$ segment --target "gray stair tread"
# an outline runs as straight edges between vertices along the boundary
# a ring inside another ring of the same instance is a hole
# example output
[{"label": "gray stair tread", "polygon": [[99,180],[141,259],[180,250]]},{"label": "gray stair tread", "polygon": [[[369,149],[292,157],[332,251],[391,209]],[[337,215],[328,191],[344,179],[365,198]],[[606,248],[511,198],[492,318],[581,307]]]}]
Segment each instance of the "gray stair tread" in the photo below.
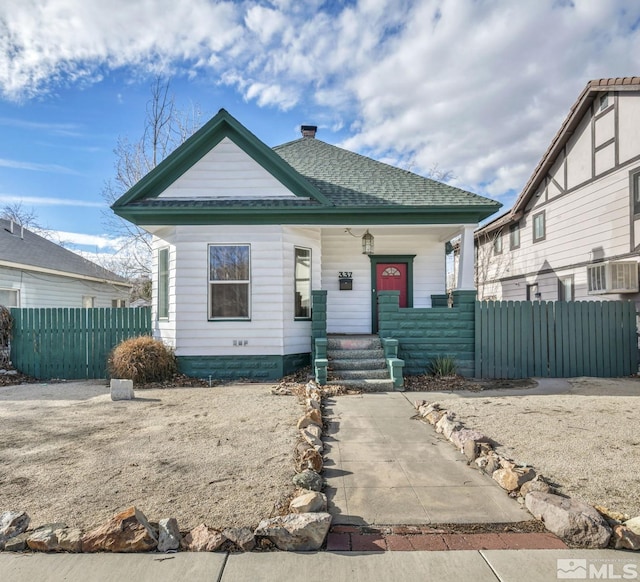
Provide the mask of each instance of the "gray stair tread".
[{"label": "gray stair tread", "polygon": [[342,379],[389,379],[389,371],[384,368],[383,369],[371,370],[336,370],[332,371],[332,377],[337,380]]},{"label": "gray stair tread", "polygon": [[386,361],[384,358],[362,359],[334,359],[332,358],[330,362],[330,368],[334,370],[374,370],[382,368],[386,368]]}]

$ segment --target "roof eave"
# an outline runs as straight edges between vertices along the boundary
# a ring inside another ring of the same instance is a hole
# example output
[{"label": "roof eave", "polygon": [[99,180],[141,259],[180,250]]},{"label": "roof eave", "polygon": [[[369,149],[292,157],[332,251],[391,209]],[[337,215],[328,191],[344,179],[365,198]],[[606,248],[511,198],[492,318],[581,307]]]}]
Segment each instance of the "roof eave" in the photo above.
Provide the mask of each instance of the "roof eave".
[{"label": "roof eave", "polygon": [[560,152],[570,138],[577,127],[598,93],[614,91],[636,91],[640,90],[638,79],[634,78],[635,83],[626,83],[624,78],[604,79],[589,81],[571,108],[568,114],[520,194],[513,207],[514,211],[523,210],[552,166]]},{"label": "roof eave", "polygon": [[382,206],[374,207],[326,207],[309,209],[273,208],[240,208],[208,209],[188,207],[167,209],[126,207],[113,209],[119,216],[140,225],[148,224],[161,225],[190,224],[338,224],[346,221],[352,224],[418,224],[477,223],[496,212],[501,205],[497,203],[484,205],[433,207]]}]

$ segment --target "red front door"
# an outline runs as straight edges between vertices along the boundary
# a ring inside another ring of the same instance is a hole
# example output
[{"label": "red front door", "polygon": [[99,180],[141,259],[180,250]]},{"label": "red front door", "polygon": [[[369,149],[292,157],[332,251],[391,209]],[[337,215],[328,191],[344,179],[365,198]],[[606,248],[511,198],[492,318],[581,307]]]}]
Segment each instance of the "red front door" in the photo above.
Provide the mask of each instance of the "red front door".
[{"label": "red front door", "polygon": [[399,304],[400,307],[407,307],[407,263],[380,263],[376,265],[376,287],[377,291],[400,291]]}]

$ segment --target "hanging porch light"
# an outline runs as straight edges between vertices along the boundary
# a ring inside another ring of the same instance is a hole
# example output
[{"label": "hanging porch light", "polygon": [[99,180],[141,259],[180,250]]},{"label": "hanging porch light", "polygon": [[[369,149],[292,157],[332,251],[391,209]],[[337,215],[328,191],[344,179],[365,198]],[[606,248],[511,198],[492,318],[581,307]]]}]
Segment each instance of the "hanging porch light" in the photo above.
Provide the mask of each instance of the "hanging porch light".
[{"label": "hanging porch light", "polygon": [[374,254],[374,237],[370,234],[368,229],[362,237],[362,254],[369,255]]}]

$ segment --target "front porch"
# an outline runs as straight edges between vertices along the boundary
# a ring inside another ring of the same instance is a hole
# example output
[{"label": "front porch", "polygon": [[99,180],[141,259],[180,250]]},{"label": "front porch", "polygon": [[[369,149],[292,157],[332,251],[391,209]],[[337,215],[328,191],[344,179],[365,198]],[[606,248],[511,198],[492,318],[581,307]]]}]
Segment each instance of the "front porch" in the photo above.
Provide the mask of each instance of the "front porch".
[{"label": "front porch", "polygon": [[[402,390],[403,384],[403,373],[424,374],[433,358],[445,356],[455,359],[460,374],[467,377],[473,377],[475,369],[475,304],[476,292],[472,290],[454,290],[453,295],[453,306],[448,308],[446,295],[432,296],[433,308],[399,308],[399,291],[383,291],[378,294],[377,310],[378,310],[380,354],[383,359],[387,388],[381,388],[382,384],[368,378],[366,382],[362,382],[356,387],[369,391],[384,389]],[[313,301],[312,339],[313,347],[312,360],[317,381],[322,385],[329,383],[350,384],[343,379],[334,379],[336,358],[331,353],[329,347],[336,337],[326,333],[326,291],[313,291]],[[369,338],[373,336],[343,336],[348,343],[356,343],[358,337]],[[357,354],[363,359],[367,359],[361,354]],[[343,367],[339,361],[337,368]]]}]

